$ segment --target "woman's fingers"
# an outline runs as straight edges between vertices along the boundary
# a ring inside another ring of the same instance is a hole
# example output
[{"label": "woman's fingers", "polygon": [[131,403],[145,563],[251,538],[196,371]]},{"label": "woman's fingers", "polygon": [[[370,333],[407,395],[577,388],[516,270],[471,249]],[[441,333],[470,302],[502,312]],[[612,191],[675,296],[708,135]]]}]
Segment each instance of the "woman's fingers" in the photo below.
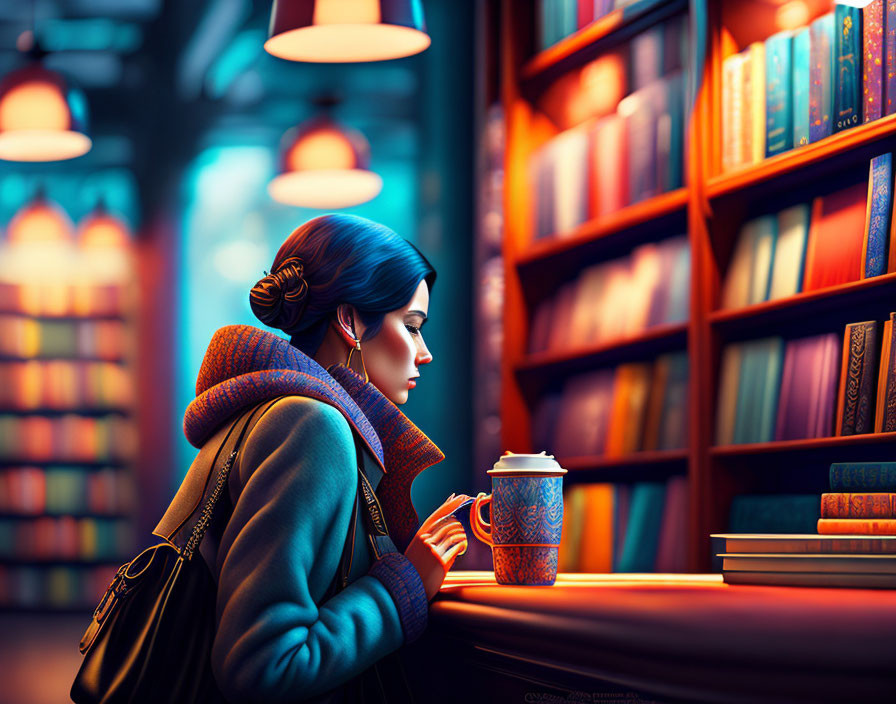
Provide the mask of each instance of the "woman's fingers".
[{"label": "woman's fingers", "polygon": [[456,543],[466,541],[467,537],[462,528],[461,528],[448,534],[441,540],[434,543],[434,546],[437,554],[442,555]]},{"label": "woman's fingers", "polygon": [[448,517],[448,520],[439,523],[430,530],[433,541],[438,543],[443,539],[447,532],[458,529],[463,530],[461,523],[456,518]]},{"label": "woman's fingers", "polygon": [[468,545],[466,539],[453,544],[442,556],[443,565],[450,566],[456,557],[465,553]]},{"label": "woman's fingers", "polygon": [[427,530],[431,530],[432,525],[439,520],[445,517],[453,511],[465,501],[470,498],[466,494],[461,494],[456,496],[450,497],[426,519],[423,525]]}]

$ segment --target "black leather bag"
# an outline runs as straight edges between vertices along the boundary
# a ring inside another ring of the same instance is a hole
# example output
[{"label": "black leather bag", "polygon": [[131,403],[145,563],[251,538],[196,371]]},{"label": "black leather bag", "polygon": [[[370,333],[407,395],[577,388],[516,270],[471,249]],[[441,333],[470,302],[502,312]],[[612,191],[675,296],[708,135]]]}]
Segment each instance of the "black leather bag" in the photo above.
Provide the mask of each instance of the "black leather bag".
[{"label": "black leather bag", "polygon": [[167,703],[187,704],[194,702],[213,704],[225,701],[218,690],[211,672],[210,656],[215,630],[215,603],[216,585],[202,557],[193,559],[212,517],[215,505],[227,486],[227,480],[243,439],[268,408],[278,399],[265,401],[244,414],[231,426],[212,464],[212,473],[222,453],[226,459],[188,541],[181,550],[168,541],[148,548],[120,568],[97,608],[80,644],[84,659],[69,694],[76,704]]}]

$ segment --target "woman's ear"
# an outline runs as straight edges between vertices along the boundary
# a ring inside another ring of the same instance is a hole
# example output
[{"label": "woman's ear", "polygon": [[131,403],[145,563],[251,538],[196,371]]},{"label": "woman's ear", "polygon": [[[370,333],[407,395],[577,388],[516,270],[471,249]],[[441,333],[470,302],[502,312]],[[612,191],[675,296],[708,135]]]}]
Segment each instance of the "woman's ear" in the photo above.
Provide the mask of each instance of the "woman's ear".
[{"label": "woman's ear", "polygon": [[340,304],[337,308],[336,313],[335,326],[338,332],[348,346],[354,347],[357,340],[359,340],[363,330],[358,333],[358,327],[359,323],[357,318],[356,309],[349,304]]}]

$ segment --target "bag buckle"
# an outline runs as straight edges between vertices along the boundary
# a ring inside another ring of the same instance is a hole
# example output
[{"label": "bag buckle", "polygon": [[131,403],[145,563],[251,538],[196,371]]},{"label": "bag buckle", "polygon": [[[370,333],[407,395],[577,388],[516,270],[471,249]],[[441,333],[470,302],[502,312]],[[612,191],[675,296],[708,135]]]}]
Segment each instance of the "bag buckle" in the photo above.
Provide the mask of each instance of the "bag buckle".
[{"label": "bag buckle", "polygon": [[93,615],[94,619],[98,624],[103,622],[103,621],[111,610],[117,598],[127,593],[128,589],[122,586],[124,581],[124,575],[130,563],[126,563],[119,568],[96,609]]}]

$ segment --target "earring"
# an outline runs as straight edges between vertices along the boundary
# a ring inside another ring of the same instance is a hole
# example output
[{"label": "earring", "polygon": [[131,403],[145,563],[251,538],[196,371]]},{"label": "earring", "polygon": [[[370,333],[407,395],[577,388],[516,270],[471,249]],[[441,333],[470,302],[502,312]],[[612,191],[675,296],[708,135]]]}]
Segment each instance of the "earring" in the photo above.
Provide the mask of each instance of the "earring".
[{"label": "earring", "polygon": [[363,358],[360,340],[355,339],[355,346],[350,349],[345,365],[346,367],[351,368],[350,364],[353,352],[358,351],[358,356],[360,359],[363,372],[364,382],[369,383],[369,378]]}]

